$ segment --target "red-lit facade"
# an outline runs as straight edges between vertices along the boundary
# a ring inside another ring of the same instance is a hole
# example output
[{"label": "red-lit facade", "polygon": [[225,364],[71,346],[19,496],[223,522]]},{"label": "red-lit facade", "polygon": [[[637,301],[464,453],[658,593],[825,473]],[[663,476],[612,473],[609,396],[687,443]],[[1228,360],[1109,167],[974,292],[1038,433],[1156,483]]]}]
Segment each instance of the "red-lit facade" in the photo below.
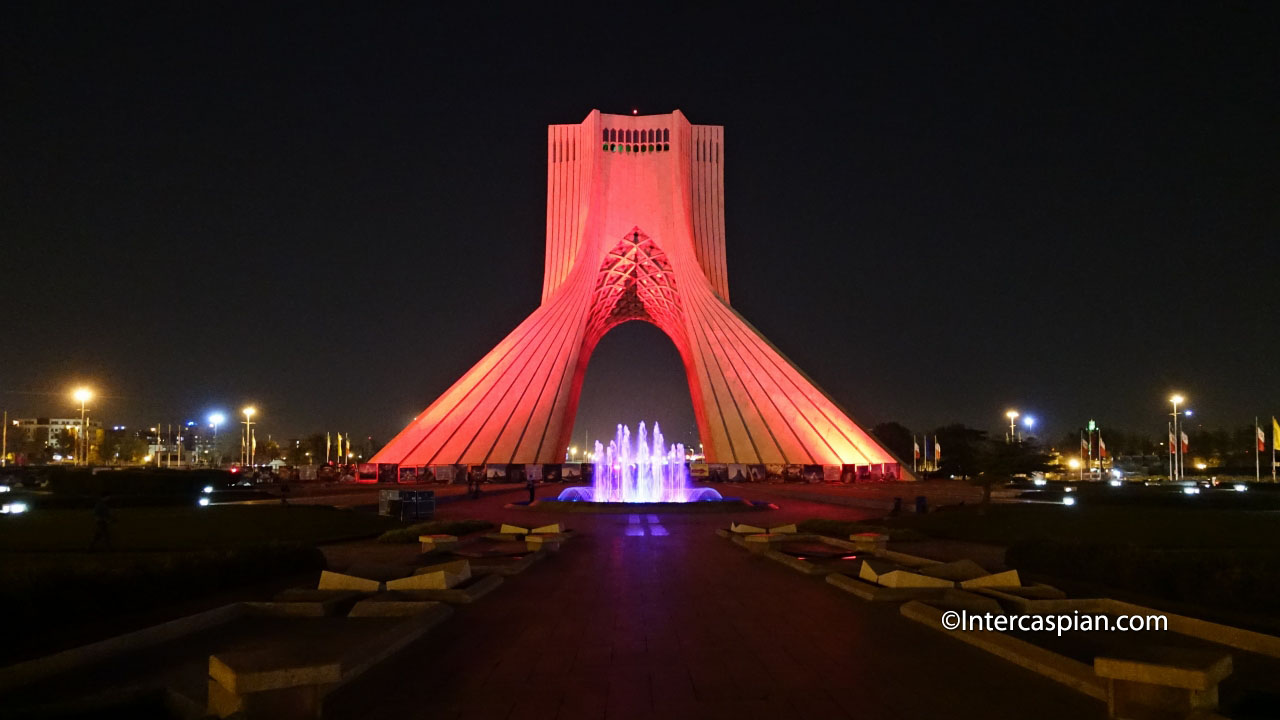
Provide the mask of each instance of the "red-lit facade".
[{"label": "red-lit facade", "polygon": [[723,176],[723,127],[690,124],[681,112],[649,116],[611,115],[594,111],[580,124],[549,126],[546,248],[542,304],[375,456],[372,462],[414,466],[458,464],[556,463],[565,459],[587,364],[599,340],[614,326],[634,319],[653,323],[671,338],[683,360],[706,460],[713,463],[873,464],[898,462],[730,306],[725,251]]}]

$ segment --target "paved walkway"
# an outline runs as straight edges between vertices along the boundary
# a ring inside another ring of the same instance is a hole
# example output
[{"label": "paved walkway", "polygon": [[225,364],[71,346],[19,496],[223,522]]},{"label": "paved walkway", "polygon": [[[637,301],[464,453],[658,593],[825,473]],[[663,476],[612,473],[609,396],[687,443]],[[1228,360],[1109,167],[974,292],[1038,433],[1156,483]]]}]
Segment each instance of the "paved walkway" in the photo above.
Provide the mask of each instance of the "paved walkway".
[{"label": "paved walkway", "polygon": [[[560,553],[537,564],[473,606],[465,607],[436,631],[334,695],[327,703],[327,716],[369,718],[563,718],[950,718],[1104,718],[1104,705],[901,617],[895,603],[866,604],[822,582],[746,552],[712,534],[730,515],[536,515],[537,522],[562,520],[581,534]],[[768,515],[743,513],[735,518],[773,524],[816,516],[858,519],[867,512],[793,500]],[[444,505],[439,515],[534,523],[534,512],[501,509],[503,497]],[[359,547],[334,547],[334,554],[350,557]]]}]

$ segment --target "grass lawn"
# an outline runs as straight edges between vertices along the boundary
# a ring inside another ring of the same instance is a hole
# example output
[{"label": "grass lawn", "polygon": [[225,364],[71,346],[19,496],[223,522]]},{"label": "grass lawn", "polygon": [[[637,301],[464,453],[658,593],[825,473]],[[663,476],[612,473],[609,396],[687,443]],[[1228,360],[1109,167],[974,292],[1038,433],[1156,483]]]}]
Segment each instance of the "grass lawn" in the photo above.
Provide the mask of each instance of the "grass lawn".
[{"label": "grass lawn", "polygon": [[1048,504],[993,504],[983,508],[972,506],[949,509],[921,516],[909,515],[883,520],[890,528],[916,531],[931,537],[993,543],[1007,546],[1034,540],[1072,541],[1101,544],[1129,544],[1144,547],[1190,549],[1280,549],[1280,516],[1273,512],[1128,506],[1067,506]]},{"label": "grass lawn", "polygon": [[1275,512],[1172,507],[993,504],[985,508],[969,507],[949,509],[922,516],[911,515],[884,520],[890,527],[919,532],[932,537],[999,544],[1008,548],[1006,562],[1017,569],[1052,579],[1067,578],[1130,591],[1150,597],[1207,608],[1269,616],[1280,612],[1280,517]]},{"label": "grass lawn", "polygon": [[461,536],[477,532],[486,531],[495,529],[494,524],[487,521],[473,520],[433,520],[387,531],[378,538],[379,542],[386,543],[417,543],[421,535],[439,534]]},{"label": "grass lawn", "polygon": [[56,622],[63,630],[93,637],[97,626],[115,617],[212,595],[234,588],[320,570],[325,564],[316,544],[377,535],[403,525],[398,521],[371,514],[320,506],[279,505],[198,507],[194,506],[120,508],[112,510],[111,552],[87,552],[97,525],[92,510],[36,508],[22,515],[0,517],[0,603],[11,623],[0,659],[10,660],[38,655],[49,650],[42,629]]},{"label": "grass lawn", "polygon": [[[320,506],[244,505],[214,506],[204,507],[119,508],[112,511],[111,535],[112,549],[118,551],[189,551],[236,548],[272,544],[312,544],[377,535],[402,525],[399,521],[371,514]],[[79,552],[87,549],[94,535],[96,525],[92,510],[69,509],[65,510],[36,510],[20,515],[0,518],[0,552]]]}]

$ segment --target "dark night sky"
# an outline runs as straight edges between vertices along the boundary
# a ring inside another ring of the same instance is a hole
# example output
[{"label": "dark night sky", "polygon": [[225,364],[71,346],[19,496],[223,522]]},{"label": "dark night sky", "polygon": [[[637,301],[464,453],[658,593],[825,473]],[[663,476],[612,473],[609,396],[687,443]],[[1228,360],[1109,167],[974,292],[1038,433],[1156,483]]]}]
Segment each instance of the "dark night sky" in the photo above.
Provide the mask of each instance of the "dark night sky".
[{"label": "dark night sky", "polygon": [[[733,305],[862,423],[897,419],[918,430],[957,420],[996,431],[1010,404],[1043,417],[1053,438],[1087,420],[1158,434],[1170,389],[1186,392],[1206,425],[1236,425],[1280,411],[1280,300],[1276,280],[1280,223],[1280,18],[1273,3],[1135,4],[950,4],[940,9],[890,3],[786,15],[596,6],[586,16],[534,10],[447,14],[428,4],[328,9],[312,4],[29,3],[1,10],[0,229],[4,299],[0,402],[16,415],[70,414],[69,387],[84,379],[108,395],[95,409],[112,423],[175,422],[255,401],[264,431],[287,437],[324,429],[388,438],[517,324],[539,301],[544,237],[545,125],[580,121],[589,111],[663,113],[679,108],[695,123],[725,125],[728,258]],[[604,340],[588,375],[576,437],[625,421],[660,419],[674,438],[694,433],[687,389],[674,347],[653,328],[626,326]]]}]

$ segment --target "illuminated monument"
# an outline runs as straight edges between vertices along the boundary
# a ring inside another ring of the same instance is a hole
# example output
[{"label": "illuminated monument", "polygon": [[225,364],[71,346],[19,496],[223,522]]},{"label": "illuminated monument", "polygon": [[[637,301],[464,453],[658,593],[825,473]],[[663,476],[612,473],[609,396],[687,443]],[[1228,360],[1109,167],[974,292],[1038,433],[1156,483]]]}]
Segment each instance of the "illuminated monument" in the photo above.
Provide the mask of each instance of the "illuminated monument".
[{"label": "illuminated monument", "polygon": [[707,463],[843,464],[872,465],[898,462],[730,306],[725,248],[723,172],[725,154],[722,126],[691,125],[681,112],[648,116],[611,115],[593,111],[581,124],[549,126],[546,247],[542,304],[375,456],[372,462],[413,466],[457,464],[560,463],[566,456],[587,364],[597,344],[608,331],[626,321],[643,320],[662,328],[682,357]]}]

